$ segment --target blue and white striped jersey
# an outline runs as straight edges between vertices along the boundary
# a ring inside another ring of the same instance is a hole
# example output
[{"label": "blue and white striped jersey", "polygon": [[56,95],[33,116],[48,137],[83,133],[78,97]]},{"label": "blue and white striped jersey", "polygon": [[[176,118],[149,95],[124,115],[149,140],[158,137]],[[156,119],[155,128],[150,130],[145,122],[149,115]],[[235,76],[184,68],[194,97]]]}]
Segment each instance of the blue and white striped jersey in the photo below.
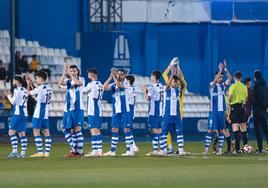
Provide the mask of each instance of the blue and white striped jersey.
[{"label": "blue and white striped jersey", "polygon": [[134,86],[129,86],[128,89],[128,93],[127,91],[129,103],[131,105],[135,105],[136,101],[136,92]]},{"label": "blue and white striped jersey", "polygon": [[124,88],[120,88],[114,83],[113,83],[109,85],[111,89],[112,93],[112,97],[113,97],[112,101],[113,107],[113,113],[123,113],[128,112],[130,111],[129,106],[128,95],[128,91],[129,83],[127,81],[123,81]]},{"label": "blue and white striped jersey", "polygon": [[154,83],[156,84],[152,84],[149,88],[148,96],[150,97],[149,106],[149,115],[152,116],[163,116],[163,108],[164,92],[164,88],[162,84],[160,83]]},{"label": "blue and white striped jersey", "polygon": [[165,97],[164,104],[164,115],[167,116],[179,116],[180,118],[180,104],[181,88],[179,87],[174,88],[170,87],[165,91],[165,94],[164,99]]},{"label": "blue and white striped jersey", "polygon": [[73,80],[69,79],[65,80],[66,88],[67,89],[66,94],[66,100],[64,112],[75,110],[84,110],[83,95],[83,90],[85,86],[85,80],[83,77],[79,77],[79,79],[82,84],[81,86],[76,85]]},{"label": "blue and white striped jersey", "polygon": [[31,95],[35,97],[36,103],[36,104],[33,117],[35,118],[48,119],[49,112],[51,103],[52,95],[52,88],[48,85],[50,84],[45,83],[45,84],[40,85],[36,88],[30,92]]},{"label": "blue and white striped jersey", "polygon": [[11,104],[12,104],[13,114],[14,115],[24,116],[28,116],[27,109],[27,101],[28,97],[27,90],[23,87],[18,87],[14,89],[14,93],[13,96],[9,95],[7,97]]},{"label": "blue and white striped jersey", "polygon": [[103,95],[104,89],[102,83],[99,81],[93,81],[89,83],[88,83],[86,87],[84,88],[84,92],[87,93],[87,112],[89,116],[93,116],[100,117],[102,116],[101,101]]},{"label": "blue and white striped jersey", "polygon": [[209,86],[210,100],[210,111],[216,112],[220,111],[222,112],[226,111],[226,104],[225,97],[227,84],[225,83],[220,83],[222,84],[216,83],[215,85],[212,81]]}]

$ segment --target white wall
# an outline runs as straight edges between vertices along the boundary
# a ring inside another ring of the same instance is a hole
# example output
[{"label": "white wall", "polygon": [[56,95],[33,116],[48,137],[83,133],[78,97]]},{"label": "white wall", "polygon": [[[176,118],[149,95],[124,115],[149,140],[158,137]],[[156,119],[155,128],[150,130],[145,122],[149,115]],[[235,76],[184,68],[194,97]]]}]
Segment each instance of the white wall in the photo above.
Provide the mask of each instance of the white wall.
[{"label": "white wall", "polygon": [[189,0],[134,0],[123,0],[123,22],[149,22],[156,23],[179,22],[202,22],[211,20],[210,3],[209,1],[196,0],[195,1]]}]

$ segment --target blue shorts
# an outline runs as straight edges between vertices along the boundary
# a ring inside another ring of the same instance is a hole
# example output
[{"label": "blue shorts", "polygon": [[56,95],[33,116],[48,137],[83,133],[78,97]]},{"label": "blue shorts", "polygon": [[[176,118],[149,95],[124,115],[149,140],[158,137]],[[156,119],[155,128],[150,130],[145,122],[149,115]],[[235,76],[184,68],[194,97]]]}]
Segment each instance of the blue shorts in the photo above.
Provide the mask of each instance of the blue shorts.
[{"label": "blue shorts", "polygon": [[68,112],[64,112],[64,113],[62,121],[62,125],[64,129],[73,129],[73,128],[78,126],[83,127],[84,125],[84,111],[82,110],[75,110]]},{"label": "blue shorts", "polygon": [[32,127],[36,129],[49,129],[49,121],[48,119],[36,118],[32,118]]},{"label": "blue shorts", "polygon": [[15,116],[12,116],[10,120],[9,129],[12,130],[19,132],[26,132],[27,126],[27,122],[28,118],[24,116],[17,115],[13,115]]},{"label": "blue shorts", "polygon": [[112,128],[131,128],[130,119],[129,121],[130,117],[128,112],[124,112],[126,113],[119,113],[113,114],[112,119],[112,125],[111,123]]},{"label": "blue shorts", "polygon": [[96,128],[97,129],[101,129],[101,123],[102,125],[101,117],[97,116],[99,117],[92,116],[88,116],[88,121],[90,130],[91,129]]},{"label": "blue shorts", "polygon": [[154,129],[158,129],[162,128],[163,120],[164,119],[160,116],[149,116],[148,122],[149,126],[149,128]]},{"label": "blue shorts", "polygon": [[175,130],[179,130],[183,131],[183,125],[180,117],[176,116],[172,117],[174,116],[166,116],[168,117],[164,117],[164,121],[162,129],[162,133],[167,135],[169,131],[170,132],[173,130],[171,129]]},{"label": "blue shorts", "polygon": [[211,116],[212,121],[211,130],[215,131],[216,130],[222,130],[226,128],[226,117],[225,112],[211,112],[211,114],[212,118]]}]

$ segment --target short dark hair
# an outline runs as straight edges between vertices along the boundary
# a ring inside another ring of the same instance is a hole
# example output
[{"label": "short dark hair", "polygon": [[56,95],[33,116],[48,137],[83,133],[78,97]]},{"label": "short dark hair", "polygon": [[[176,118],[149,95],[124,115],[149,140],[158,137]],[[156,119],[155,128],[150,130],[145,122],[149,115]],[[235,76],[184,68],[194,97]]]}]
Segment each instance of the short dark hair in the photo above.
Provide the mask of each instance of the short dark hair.
[{"label": "short dark hair", "polygon": [[126,75],[125,78],[130,81],[130,85],[133,85],[135,81],[135,77],[132,75]]},{"label": "short dark hair", "polygon": [[242,80],[242,76],[243,76],[241,72],[240,71],[236,71],[234,75],[235,78],[240,80],[241,78]]},{"label": "short dark hair", "polygon": [[91,68],[86,71],[89,73],[97,74],[98,72],[96,68]]},{"label": "short dark hair", "polygon": [[178,79],[180,78],[176,75],[175,75],[171,78],[174,79],[176,81],[180,80]]},{"label": "short dark hair", "polygon": [[153,70],[155,71],[152,71],[152,75],[157,79],[155,80],[159,80],[161,77],[161,72],[157,70]]},{"label": "short dark hair", "polygon": [[124,72],[122,73],[126,74],[126,71],[123,69],[118,69],[117,73],[118,72]]},{"label": "short dark hair", "polygon": [[254,76],[256,80],[258,80],[262,78],[262,73],[258,70],[257,69],[254,73]]},{"label": "short dark hair", "polygon": [[46,72],[41,70],[42,71],[38,71],[35,75],[35,76],[40,77],[44,80],[46,81],[47,79],[47,73]]},{"label": "short dark hair", "polygon": [[24,80],[20,75],[19,77],[18,75],[13,78],[18,81],[23,85],[24,85]]},{"label": "short dark hair", "polygon": [[78,73],[78,77],[80,75],[80,71],[78,67],[76,66],[78,65],[70,65],[70,67],[68,68],[73,69],[77,69]]},{"label": "short dark hair", "polygon": [[34,54],[33,56],[32,54],[32,58],[37,58],[37,55]]},{"label": "short dark hair", "polygon": [[246,84],[251,81],[252,81],[250,77],[248,77],[244,79],[244,84]]}]

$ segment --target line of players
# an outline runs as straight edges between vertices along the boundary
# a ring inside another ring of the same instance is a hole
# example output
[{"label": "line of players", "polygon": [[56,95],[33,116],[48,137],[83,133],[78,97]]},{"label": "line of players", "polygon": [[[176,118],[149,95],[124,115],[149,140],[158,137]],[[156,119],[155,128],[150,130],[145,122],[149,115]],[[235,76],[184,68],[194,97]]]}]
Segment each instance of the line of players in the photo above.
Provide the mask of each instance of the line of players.
[{"label": "line of players", "polygon": [[[132,127],[132,123],[135,116],[135,103],[136,97],[134,85],[135,77],[131,75],[126,75],[125,71],[112,69],[109,77],[103,85],[98,79],[98,74],[96,69],[92,68],[88,70],[88,75],[89,83],[85,86],[85,79],[79,76],[80,72],[77,66],[73,65],[70,66],[64,65],[64,69],[61,77],[58,83],[60,87],[66,89],[65,107],[63,118],[63,133],[70,147],[70,153],[63,156],[68,157],[78,157],[85,156],[89,157],[104,156],[115,156],[116,154],[120,127],[124,130],[125,141],[126,145],[126,152],[121,156],[132,156],[139,150],[135,144]],[[36,101],[35,109],[32,121],[33,132],[37,148],[37,152],[29,157],[49,157],[51,145],[48,117],[52,95],[52,90],[47,81],[47,76],[45,72],[39,71],[36,75],[36,80],[37,86],[34,85],[29,77],[26,77],[27,89],[24,85],[24,81],[19,75],[14,78],[15,88],[13,94],[6,90],[5,94],[9,100],[13,105],[13,115],[10,122],[9,133],[12,147],[12,151],[8,157],[26,158],[27,138],[25,134],[27,119],[27,99],[29,95],[33,96]],[[186,86],[179,64],[178,58],[174,58],[171,62],[168,68],[170,75],[167,81],[166,85],[160,84],[161,72],[156,70],[151,72],[151,84],[149,88],[144,85],[142,89],[149,104],[149,116],[148,121],[151,133],[153,150],[146,155],[165,155],[168,153],[167,142],[168,133],[175,129],[178,148],[177,154],[182,155],[188,154],[184,150],[183,126],[181,118],[180,106],[182,92]],[[218,134],[219,151],[216,153],[221,156],[225,135],[227,139],[228,149],[230,144],[230,134],[226,125],[226,101],[225,97],[226,93],[226,89],[233,77],[228,72],[226,62],[219,64],[219,69],[209,87],[211,100],[210,107],[210,120],[208,132],[205,138],[205,149],[204,154],[208,154],[208,149],[214,134]],[[104,91],[111,91],[112,95],[112,103],[113,111],[111,127],[111,150],[104,154],[102,148],[101,121],[102,113],[101,102]],[[86,107],[91,135],[92,152],[84,155],[84,137],[82,131],[84,123],[84,113],[83,94],[87,93],[87,107]],[[241,130],[244,142],[247,142],[246,125],[237,119],[237,114],[235,114],[232,121],[235,125],[232,127]],[[18,141],[17,132],[19,136],[21,144],[21,153],[18,152]],[[241,81],[241,75],[235,75],[235,82]],[[45,147],[43,150],[43,141],[40,133],[44,134]],[[224,71],[227,76],[227,80],[223,82]],[[236,152],[240,152],[238,146]]]},{"label": "line of players", "polygon": [[[80,72],[77,66],[73,65],[70,66],[64,65],[63,73],[58,83],[60,87],[66,89],[65,107],[63,118],[63,133],[71,149],[69,154],[64,155],[65,157],[98,156],[115,156],[119,137],[119,131],[121,127],[124,131],[126,147],[126,152],[121,156],[133,156],[139,149],[135,144],[132,127],[132,123],[134,118],[136,94],[133,85],[135,77],[131,75],[126,75],[125,71],[112,69],[109,77],[103,85],[98,79],[96,68],[88,69],[89,84],[85,85],[85,79],[79,76]],[[9,158],[25,158],[27,145],[26,129],[27,119],[27,100],[30,94],[36,101],[32,124],[34,137],[37,149],[37,152],[29,157],[50,157],[51,140],[49,130],[49,125],[48,116],[50,108],[52,95],[52,90],[47,81],[47,74],[41,70],[35,75],[37,87],[35,86],[30,78],[26,76],[26,86],[22,77],[16,76],[13,81],[15,88],[13,94],[9,91],[5,89],[5,94],[13,106],[13,114],[9,126],[9,132],[12,148]],[[178,154],[185,155],[184,148],[183,126],[180,115],[180,103],[181,91],[185,88],[185,83],[182,78],[182,72],[179,66],[177,58],[174,58],[169,65],[170,76],[166,85],[160,84],[161,72],[156,70],[152,72],[151,77],[152,84],[149,88],[143,87],[144,94],[149,103],[149,126],[151,130],[153,151],[146,155],[163,155],[167,154],[167,135],[172,129],[176,130],[178,149]],[[101,105],[101,101],[104,91],[111,91],[113,111],[111,127],[111,149],[108,153],[103,153],[102,148],[101,121],[102,112]],[[89,128],[90,126],[92,151],[84,156],[84,137],[82,133],[84,122],[84,113],[83,94],[87,94],[87,109]],[[21,146],[21,153],[18,152],[18,137],[19,135]],[[45,149],[43,147],[43,141],[40,133],[44,134]]]}]

